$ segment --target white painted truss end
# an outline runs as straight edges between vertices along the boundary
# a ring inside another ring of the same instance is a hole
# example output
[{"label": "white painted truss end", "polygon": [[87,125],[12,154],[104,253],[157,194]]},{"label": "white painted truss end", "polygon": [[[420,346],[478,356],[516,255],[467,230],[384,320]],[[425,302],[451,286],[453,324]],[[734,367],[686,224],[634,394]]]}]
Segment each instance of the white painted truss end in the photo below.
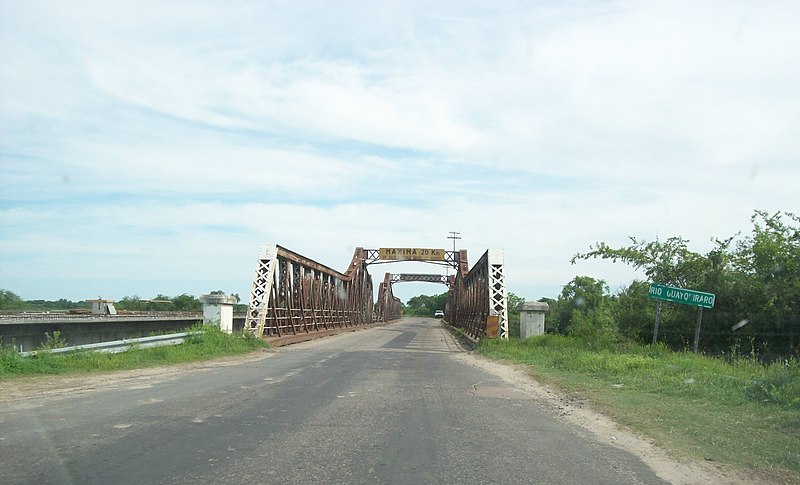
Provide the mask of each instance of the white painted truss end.
[{"label": "white painted truss end", "polygon": [[259,259],[272,259],[277,257],[277,244],[261,244],[259,251]]},{"label": "white painted truss end", "polygon": [[501,248],[488,249],[488,261],[490,265],[504,264],[504,250]]}]

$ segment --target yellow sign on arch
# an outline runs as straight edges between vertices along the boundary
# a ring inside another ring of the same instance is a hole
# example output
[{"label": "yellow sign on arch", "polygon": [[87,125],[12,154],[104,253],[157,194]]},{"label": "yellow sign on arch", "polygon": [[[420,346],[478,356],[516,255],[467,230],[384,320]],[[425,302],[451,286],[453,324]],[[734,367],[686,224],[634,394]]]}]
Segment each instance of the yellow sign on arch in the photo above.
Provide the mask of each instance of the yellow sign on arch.
[{"label": "yellow sign on arch", "polygon": [[445,261],[445,249],[417,248],[379,248],[379,259],[393,261]]}]

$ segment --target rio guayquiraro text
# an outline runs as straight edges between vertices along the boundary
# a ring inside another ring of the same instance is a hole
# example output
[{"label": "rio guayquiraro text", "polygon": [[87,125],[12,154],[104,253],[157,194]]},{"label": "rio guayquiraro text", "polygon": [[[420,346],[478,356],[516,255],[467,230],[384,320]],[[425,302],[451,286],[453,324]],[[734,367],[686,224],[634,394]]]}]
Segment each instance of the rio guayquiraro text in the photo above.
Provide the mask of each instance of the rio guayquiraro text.
[{"label": "rio guayquiraro text", "polygon": [[648,296],[655,299],[705,308],[713,308],[715,301],[715,295],[713,294],[688,289],[678,288],[652,283],[649,288]]}]

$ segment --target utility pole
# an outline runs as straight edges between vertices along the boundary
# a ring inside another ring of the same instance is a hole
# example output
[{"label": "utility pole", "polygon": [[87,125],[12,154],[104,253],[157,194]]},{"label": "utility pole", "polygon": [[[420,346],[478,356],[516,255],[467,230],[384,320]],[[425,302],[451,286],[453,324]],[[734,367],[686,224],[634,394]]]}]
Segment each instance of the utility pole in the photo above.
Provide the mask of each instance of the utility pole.
[{"label": "utility pole", "polygon": [[[450,231],[449,234],[448,239],[452,239],[453,241],[453,260],[455,263],[456,259],[456,240],[460,240],[461,238],[460,232]],[[447,268],[447,276],[449,276],[449,265]]]}]

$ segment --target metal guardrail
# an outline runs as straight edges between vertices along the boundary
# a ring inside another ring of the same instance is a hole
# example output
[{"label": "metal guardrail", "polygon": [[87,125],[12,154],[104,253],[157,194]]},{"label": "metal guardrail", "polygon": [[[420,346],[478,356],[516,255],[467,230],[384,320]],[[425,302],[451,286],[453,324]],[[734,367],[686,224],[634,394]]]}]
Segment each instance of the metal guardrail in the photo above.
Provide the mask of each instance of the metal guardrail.
[{"label": "metal guardrail", "polygon": [[182,333],[170,334],[105,342],[44,350],[20,352],[20,356],[32,356],[42,352],[57,354],[81,351],[97,351],[105,353],[116,353],[126,351],[135,346],[142,348],[155,347],[169,345],[175,345],[183,343],[189,337],[202,332],[184,332]]},{"label": "metal guardrail", "polygon": [[67,322],[113,322],[160,320],[177,320],[202,319],[202,313],[194,312],[151,312],[147,313],[124,314],[112,315],[71,314],[63,313],[24,313],[0,314],[0,324],[9,323],[45,323],[58,321]]}]

